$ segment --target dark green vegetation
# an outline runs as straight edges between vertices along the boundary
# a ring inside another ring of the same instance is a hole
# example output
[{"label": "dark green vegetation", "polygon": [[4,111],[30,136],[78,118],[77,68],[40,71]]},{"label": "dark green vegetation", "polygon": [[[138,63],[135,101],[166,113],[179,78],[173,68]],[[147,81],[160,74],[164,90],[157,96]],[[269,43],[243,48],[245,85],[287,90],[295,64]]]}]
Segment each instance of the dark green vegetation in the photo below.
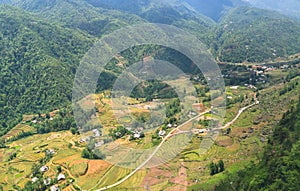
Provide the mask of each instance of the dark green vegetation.
[{"label": "dark green vegetation", "polygon": [[60,111],[58,115],[53,118],[53,120],[46,119],[40,118],[35,119],[40,122],[42,123],[34,124],[32,125],[37,128],[37,133],[44,134],[44,133],[55,132],[66,130],[73,129],[73,132],[76,125],[76,124],[71,112],[69,111],[71,110],[64,109]]},{"label": "dark green vegetation", "polygon": [[71,97],[72,78],[75,73],[80,58],[88,48],[92,42],[88,36],[80,32],[62,28],[59,26],[46,22],[26,12],[7,6],[1,6],[0,13],[1,26],[0,30],[1,46],[0,61],[1,67],[0,76],[1,74],[0,91],[1,98],[0,105],[0,119],[2,128],[13,127],[21,118],[21,114],[26,113],[38,113],[41,111],[50,111],[62,106],[67,105]]},{"label": "dark green vegetation", "polygon": [[223,172],[225,169],[224,163],[223,160],[221,160],[217,163],[212,162],[209,166],[210,170],[210,175],[215,175],[215,174]]},{"label": "dark green vegetation", "polygon": [[131,94],[131,97],[136,98],[146,98],[146,101],[152,101],[153,99],[157,99],[172,98],[177,97],[177,95],[175,91],[171,87],[166,84],[160,82],[156,80],[151,80],[153,81],[145,82],[134,88]]},{"label": "dark green vegetation", "polygon": [[180,113],[182,108],[181,109],[180,100],[178,98],[177,99],[171,100],[166,106],[166,116],[168,119],[168,123],[174,124],[178,119],[175,118],[175,115]]},{"label": "dark green vegetation", "polygon": [[82,154],[81,153],[82,158],[91,159],[103,159],[106,157],[98,150],[93,151],[89,148],[85,148],[87,149],[83,149]]},{"label": "dark green vegetation", "polygon": [[237,190],[299,190],[300,188],[300,122],[300,102],[296,105],[291,107],[291,108],[288,112],[284,114],[283,118],[275,129],[273,136],[269,140],[263,156],[258,164],[250,166],[244,170],[242,170],[235,174],[229,174],[227,179],[217,186],[215,190],[231,190],[234,188]]},{"label": "dark green vegetation", "polygon": [[122,126],[119,126],[115,129],[110,129],[109,136],[111,136],[114,140],[124,137],[126,135],[128,135],[132,133],[126,129],[126,128]]}]

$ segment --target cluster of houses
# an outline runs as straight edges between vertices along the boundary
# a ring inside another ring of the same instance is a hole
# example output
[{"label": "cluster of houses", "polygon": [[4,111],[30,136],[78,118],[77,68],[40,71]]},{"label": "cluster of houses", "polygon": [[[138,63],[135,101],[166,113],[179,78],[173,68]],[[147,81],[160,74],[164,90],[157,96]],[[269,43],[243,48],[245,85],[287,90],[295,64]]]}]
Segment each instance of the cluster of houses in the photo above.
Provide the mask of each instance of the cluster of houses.
[{"label": "cluster of houses", "polygon": [[132,128],[128,127],[127,129],[126,127],[126,130],[132,132],[133,134],[133,138],[135,139],[139,139],[143,137],[143,132],[141,132],[145,129],[142,127],[140,127],[134,130]]},{"label": "cluster of houses", "polygon": [[[167,132],[165,130],[161,130],[158,132],[158,136],[162,137],[166,135]],[[170,123],[165,126],[168,128],[177,128],[177,124],[172,124]]]},{"label": "cluster of houses", "polygon": [[[48,186],[51,185],[52,181],[51,178],[47,177],[49,178],[44,179],[43,181],[44,185]],[[62,173],[58,173],[60,174],[57,177],[57,181],[61,181],[66,180],[66,176]],[[49,167],[47,166],[42,166],[40,169],[41,172],[44,173],[48,171],[49,169]],[[53,191],[60,191],[59,187],[56,185],[54,185],[50,187],[50,190]],[[34,177],[31,179],[32,183],[37,183],[35,182],[39,181],[39,178],[35,177]]]},{"label": "cluster of houses", "polygon": [[[101,136],[102,134],[102,132],[101,131],[97,129],[93,129],[92,131],[93,133],[93,137],[94,137],[96,138]],[[85,143],[89,141],[90,141],[90,137],[83,137],[85,138],[80,138],[79,142],[80,144]],[[104,141],[100,141],[96,143],[95,142],[95,147],[99,147],[103,145],[104,143]]]},{"label": "cluster of houses", "polygon": [[[36,120],[38,119],[34,119],[30,122],[34,124],[40,123],[39,124],[43,122],[41,121]],[[53,119],[53,117],[50,117],[49,120],[52,121]]]}]

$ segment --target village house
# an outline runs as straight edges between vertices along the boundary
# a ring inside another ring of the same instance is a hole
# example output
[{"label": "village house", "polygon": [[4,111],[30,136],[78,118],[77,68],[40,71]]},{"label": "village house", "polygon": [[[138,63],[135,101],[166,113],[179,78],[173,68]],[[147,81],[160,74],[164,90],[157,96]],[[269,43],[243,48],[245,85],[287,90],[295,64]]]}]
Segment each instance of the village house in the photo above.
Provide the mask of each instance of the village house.
[{"label": "village house", "polygon": [[46,180],[45,178],[43,182],[45,183],[43,184],[47,186],[51,184],[51,178],[47,178]]},{"label": "village house", "polygon": [[35,177],[31,179],[32,181],[32,183],[34,183],[38,181],[39,179],[36,177]]},{"label": "village house", "polygon": [[102,140],[96,143],[95,144],[96,149],[98,147],[100,147],[106,143]]},{"label": "village house", "polygon": [[256,71],[256,74],[259,75],[264,74],[264,71]]},{"label": "village house", "polygon": [[133,136],[135,139],[139,139],[141,137],[141,133],[139,132],[135,132]]},{"label": "village house", "polygon": [[50,187],[50,191],[60,191],[59,187],[56,185],[54,185]]},{"label": "village house", "polygon": [[235,90],[236,90],[240,87],[238,86],[231,86],[230,89]]},{"label": "village house", "polygon": [[97,129],[94,129],[93,132],[95,137],[100,137],[101,136],[101,132]]},{"label": "village house", "polygon": [[46,166],[42,166],[40,169],[41,172],[46,172],[50,169]]},{"label": "village house", "polygon": [[48,153],[46,154],[54,155],[55,154],[55,150],[54,149],[51,149],[46,151]]},{"label": "village house", "polygon": [[57,178],[58,181],[65,180],[66,178],[64,174],[60,173]]},{"label": "village house", "polygon": [[198,114],[196,112],[192,111],[191,112],[190,110],[189,115],[196,116]]},{"label": "village house", "polygon": [[160,137],[164,136],[166,133],[166,131],[162,130],[160,130],[158,134]]},{"label": "village house", "polygon": [[88,137],[85,138],[81,138],[79,141],[79,143],[84,143],[90,140],[89,139]]},{"label": "village house", "polygon": [[199,132],[201,134],[205,133],[206,131],[206,129],[199,129],[198,133]]}]

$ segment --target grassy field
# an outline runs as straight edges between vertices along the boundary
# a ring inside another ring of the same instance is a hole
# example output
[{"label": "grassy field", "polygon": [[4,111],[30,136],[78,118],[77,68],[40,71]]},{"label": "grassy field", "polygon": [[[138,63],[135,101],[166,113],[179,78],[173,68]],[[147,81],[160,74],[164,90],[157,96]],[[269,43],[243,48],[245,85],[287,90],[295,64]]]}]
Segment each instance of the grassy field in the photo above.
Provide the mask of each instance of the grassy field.
[{"label": "grassy field", "polygon": [[82,162],[78,163],[75,163],[71,164],[69,168],[71,173],[72,173],[73,176],[77,177],[85,175],[88,169],[88,163],[86,162]]}]

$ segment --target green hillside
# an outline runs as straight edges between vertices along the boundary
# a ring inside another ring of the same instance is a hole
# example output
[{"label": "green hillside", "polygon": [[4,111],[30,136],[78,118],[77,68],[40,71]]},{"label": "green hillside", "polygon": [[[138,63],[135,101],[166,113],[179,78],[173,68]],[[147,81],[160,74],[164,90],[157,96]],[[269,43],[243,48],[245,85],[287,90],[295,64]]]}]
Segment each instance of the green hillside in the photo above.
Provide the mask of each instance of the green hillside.
[{"label": "green hillside", "polygon": [[0,66],[0,74],[1,78],[0,85],[1,104],[0,111],[1,115],[0,122],[1,128],[11,127],[17,122],[16,117],[19,119],[23,113],[37,113],[45,110],[49,111],[67,104],[71,99],[72,79],[74,75],[80,59],[92,44],[93,38],[81,32],[63,28],[57,25],[44,21],[33,15],[16,8],[5,6],[0,6],[0,21],[1,25],[0,30]]},{"label": "green hillside", "polygon": [[132,14],[124,13],[114,10],[109,10],[101,8],[97,8],[81,0],[55,0],[57,1],[49,0],[21,0],[14,0],[11,4],[18,7],[31,12],[42,18],[44,18],[52,22],[57,22],[62,25],[69,28],[82,30],[92,35],[99,37],[104,34],[110,32],[123,26],[130,25],[138,23],[145,22],[144,20],[137,16]]},{"label": "green hillside", "polygon": [[254,8],[241,7],[232,10],[222,18],[217,31],[217,49],[219,60],[226,62],[241,62],[245,61],[252,62],[261,62],[267,60],[271,60],[278,57],[283,57],[300,52],[300,23],[274,12]]},{"label": "green hillside", "polygon": [[172,1],[161,1],[151,0],[129,1],[122,1],[116,0],[112,1],[108,0],[101,1],[93,0],[87,0],[85,1],[96,7],[102,8],[106,8],[110,10],[119,10],[128,13],[136,14],[149,22],[156,23],[161,23],[175,26],[186,30],[198,36],[202,41],[208,45],[213,40],[209,38],[209,34],[212,33],[212,29],[215,27],[216,23],[210,18],[198,13],[198,12],[180,3],[175,3]]},{"label": "green hillside", "polygon": [[215,190],[225,191],[234,189],[237,190],[300,190],[300,102],[297,105],[292,107],[283,117],[279,124],[275,129],[273,135],[268,142],[268,145],[262,158],[258,165],[253,165],[235,174],[229,174],[227,179],[217,186]]}]

